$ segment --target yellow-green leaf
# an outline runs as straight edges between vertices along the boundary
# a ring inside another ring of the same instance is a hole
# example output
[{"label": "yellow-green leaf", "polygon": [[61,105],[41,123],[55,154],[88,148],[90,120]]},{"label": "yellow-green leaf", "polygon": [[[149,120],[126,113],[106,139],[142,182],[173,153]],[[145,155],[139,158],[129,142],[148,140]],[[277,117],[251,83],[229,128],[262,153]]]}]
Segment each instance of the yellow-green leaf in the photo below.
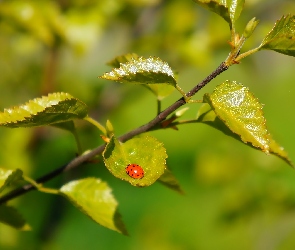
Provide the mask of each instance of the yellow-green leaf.
[{"label": "yellow-green leaf", "polygon": [[22,176],[23,172],[19,169],[16,169],[12,170],[8,169],[0,168],[0,193],[8,186],[20,180],[22,180]]},{"label": "yellow-green leaf", "polygon": [[[226,135],[230,136],[237,140],[242,142],[245,143],[245,142],[241,140],[241,136],[230,129],[225,122],[220,119],[211,107],[207,104],[203,104],[199,110],[197,116],[197,121],[200,122],[204,123],[222,132]],[[271,135],[269,135],[268,142],[269,149],[269,153],[273,154],[277,156],[283,160],[288,164],[293,167],[293,165],[291,161],[288,157],[288,156],[287,152],[272,139]],[[247,145],[257,149],[257,147],[253,147],[252,143],[250,142],[245,144],[247,144]]]},{"label": "yellow-green leaf", "polygon": [[269,134],[267,130],[262,110],[262,106],[260,103],[249,90],[248,88],[235,82],[226,81],[215,88],[212,94],[204,94],[204,102],[208,103],[218,116],[226,125],[232,131],[240,136],[243,142],[250,142],[254,146],[259,148],[266,153],[269,152]]},{"label": "yellow-green leaf", "polygon": [[21,127],[29,127],[49,125],[73,120],[74,119],[83,119],[87,114],[87,107],[84,103],[67,93],[53,93],[46,96],[41,97],[43,98],[38,98],[31,100],[26,104],[15,107],[9,109],[5,109],[4,112],[0,112],[0,126],[4,126],[12,128]]},{"label": "yellow-green leaf", "polygon": [[157,97],[157,99],[161,101],[162,100],[166,97],[170,95],[175,90],[174,86],[161,84],[146,84],[148,85],[143,85],[145,86],[153,92]]},{"label": "yellow-green leaf", "polygon": [[67,198],[82,212],[88,216],[93,220],[103,226],[112,230],[125,234],[128,234],[121,219],[121,217],[117,210],[118,203],[114,196],[113,196],[111,188],[104,182],[99,179],[93,178],[88,178],[69,182],[61,187],[60,192]]},{"label": "yellow-green leaf", "polygon": [[[113,136],[110,141],[107,145],[103,153],[104,162],[109,171],[116,177],[126,181],[135,186],[148,186],[152,184],[163,174],[166,167],[166,160],[167,156],[166,151],[162,143],[155,138],[151,136],[145,135],[146,136],[137,137],[130,140],[124,143],[121,143]],[[143,170],[144,174],[143,178],[134,179],[126,173],[126,168],[128,164],[136,164],[140,166]]]},{"label": "yellow-green leaf", "polygon": [[109,120],[106,121],[106,127],[105,125],[106,128],[107,134],[110,138],[112,136],[114,132],[114,128],[112,124]]},{"label": "yellow-green leaf", "polygon": [[243,9],[244,4],[246,0],[193,0],[197,3],[207,9],[219,15],[227,21],[230,25],[231,26],[233,26],[235,22],[239,17]]},{"label": "yellow-green leaf", "polygon": [[0,222],[10,226],[14,228],[19,230],[26,231],[31,230],[30,226],[29,226],[23,218],[18,212],[15,208],[11,207],[12,206],[1,205],[0,208]]},{"label": "yellow-green leaf", "polygon": [[137,59],[140,57],[135,53],[127,53],[129,54],[125,54],[120,56],[115,57],[114,59],[107,63],[107,65],[108,65],[115,68],[120,68],[121,63],[126,63],[132,61],[132,59]]},{"label": "yellow-green leaf", "polygon": [[295,56],[295,15],[289,15],[291,14],[288,15],[283,17],[275,23],[275,25],[272,29],[264,39],[259,47],[259,49],[264,49],[273,50],[280,53],[292,56]]},{"label": "yellow-green leaf", "polygon": [[282,159],[283,160],[288,164],[293,167],[293,164],[289,158],[287,153],[284,149],[283,147],[278,144],[277,143],[276,141],[271,138],[270,139],[270,153],[275,155]]},{"label": "yellow-green leaf", "polygon": [[121,63],[119,68],[114,68],[110,73],[106,73],[99,78],[125,83],[146,84],[168,84],[176,86],[176,81],[174,77],[174,74],[168,63],[163,61],[159,58],[155,57],[151,57],[147,58],[140,57],[138,58],[131,58],[127,63]]},{"label": "yellow-green leaf", "polygon": [[[150,90],[157,96],[157,99],[161,101],[162,100],[166,97],[170,95],[175,89],[174,86],[169,85],[165,84],[156,84],[152,83],[154,84],[150,84],[142,85],[148,88]],[[127,63],[130,62],[135,59],[137,60],[140,58],[137,54],[133,53],[128,53],[130,54],[126,54],[119,56],[115,57],[112,61],[108,62],[108,66],[109,65],[116,68],[120,68],[121,64]],[[176,78],[175,75],[174,73],[174,78]]]}]

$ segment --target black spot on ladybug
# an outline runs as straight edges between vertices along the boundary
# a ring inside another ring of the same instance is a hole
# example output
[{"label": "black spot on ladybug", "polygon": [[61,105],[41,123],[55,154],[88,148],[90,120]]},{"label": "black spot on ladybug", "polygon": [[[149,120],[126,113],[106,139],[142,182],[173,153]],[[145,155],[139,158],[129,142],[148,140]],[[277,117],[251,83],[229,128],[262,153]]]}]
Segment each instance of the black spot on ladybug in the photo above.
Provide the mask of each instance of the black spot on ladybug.
[{"label": "black spot on ladybug", "polygon": [[125,169],[127,174],[131,177],[135,179],[140,179],[144,177],[144,171],[140,165],[136,164],[128,164],[126,168]]}]

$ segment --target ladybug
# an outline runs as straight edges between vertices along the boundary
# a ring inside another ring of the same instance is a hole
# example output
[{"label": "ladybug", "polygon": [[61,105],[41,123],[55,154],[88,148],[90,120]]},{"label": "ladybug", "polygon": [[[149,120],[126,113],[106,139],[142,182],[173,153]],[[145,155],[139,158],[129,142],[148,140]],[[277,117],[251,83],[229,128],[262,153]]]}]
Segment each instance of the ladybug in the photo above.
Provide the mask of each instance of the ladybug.
[{"label": "ladybug", "polygon": [[140,179],[144,177],[144,171],[140,165],[136,164],[128,164],[126,168],[125,169],[127,174],[131,177],[135,179]]}]

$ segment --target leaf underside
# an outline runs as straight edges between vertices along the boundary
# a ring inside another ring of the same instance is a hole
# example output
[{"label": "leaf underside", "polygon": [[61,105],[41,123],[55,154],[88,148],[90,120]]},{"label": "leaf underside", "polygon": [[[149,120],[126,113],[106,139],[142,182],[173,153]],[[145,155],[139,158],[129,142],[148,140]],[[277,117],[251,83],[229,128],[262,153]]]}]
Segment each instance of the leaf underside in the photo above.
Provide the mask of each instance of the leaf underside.
[{"label": "leaf underside", "polygon": [[169,188],[181,194],[183,194],[184,193],[180,186],[178,181],[171,171],[167,168],[166,168],[163,174],[158,180],[160,183]]},{"label": "leaf underside", "polygon": [[4,126],[12,128],[23,127],[29,127],[49,125],[59,123],[70,121],[74,119],[83,119],[87,114],[87,107],[84,103],[77,99],[66,93],[53,93],[46,96],[41,97],[43,98],[38,98],[31,100],[26,104],[11,108],[7,109],[0,113],[0,126]]},{"label": "leaf underside", "polygon": [[193,0],[197,3],[203,7],[213,12],[214,12],[223,18],[229,23],[231,27],[233,26],[235,22],[239,17],[242,11],[245,1],[246,0]]}]

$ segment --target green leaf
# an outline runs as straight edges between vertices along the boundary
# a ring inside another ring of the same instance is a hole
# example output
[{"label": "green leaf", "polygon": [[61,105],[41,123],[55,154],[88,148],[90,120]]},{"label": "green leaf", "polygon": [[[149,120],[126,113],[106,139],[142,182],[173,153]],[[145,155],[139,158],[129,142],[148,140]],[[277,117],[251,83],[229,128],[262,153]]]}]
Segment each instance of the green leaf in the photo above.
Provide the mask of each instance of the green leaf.
[{"label": "green leaf", "polygon": [[[162,100],[166,97],[170,95],[175,89],[173,86],[164,84],[145,84],[147,85],[142,85],[148,88],[150,90],[156,95],[158,100]],[[120,68],[121,64],[124,63],[130,62],[134,59],[138,60],[140,58],[137,54],[133,53],[129,53],[129,54],[122,55],[115,58],[111,61],[107,63],[108,65],[116,68]]]},{"label": "green leaf", "polygon": [[259,23],[259,19],[258,21],[255,17],[251,19],[247,24],[243,33],[243,37],[245,38],[249,38],[252,34],[256,28]]},{"label": "green leaf", "polygon": [[276,143],[276,141],[274,141],[271,137],[270,139],[270,153],[275,155],[277,156],[283,160],[288,164],[293,167],[294,167],[293,163],[291,161],[288,156],[287,152],[285,151],[283,147]]},{"label": "green leaf", "polygon": [[[155,138],[151,136],[146,135],[146,136],[137,137],[130,140],[124,143],[125,144],[121,143],[113,136],[110,141],[105,148],[103,155],[104,161],[106,166],[111,173],[116,177],[126,181],[135,186],[148,186],[152,184],[163,174],[166,167],[166,160],[167,156],[166,151],[162,143]],[[129,176],[126,172],[126,168],[128,164],[135,164],[140,165],[144,172],[144,177],[140,179],[135,179]]]},{"label": "green leaf", "polygon": [[288,15],[283,17],[275,23],[275,25],[272,29],[264,39],[259,47],[259,49],[264,49],[273,50],[280,53],[292,56],[295,56],[295,15],[289,15],[291,14]]},{"label": "green leaf", "polygon": [[106,122],[106,128],[107,134],[110,138],[113,134],[114,132],[114,129],[112,124],[108,119]]},{"label": "green leaf", "polygon": [[[207,104],[203,104],[199,110],[197,116],[197,121],[200,122],[204,123],[222,132],[226,135],[231,137],[241,142],[245,143],[245,142],[241,140],[241,136],[239,134],[235,133],[228,127],[227,127],[226,123],[219,118],[211,107]],[[272,139],[270,135],[269,136],[269,152],[277,156],[283,160],[292,167],[293,165],[289,158],[288,157],[287,152],[281,147]],[[259,148],[253,146],[252,143],[246,143],[247,145],[252,147],[253,148],[257,149]]]},{"label": "green leaf", "polygon": [[174,129],[178,130],[177,126],[176,126],[172,124],[171,126],[171,123],[181,117],[189,108],[187,107],[185,108],[183,108],[178,110],[169,117],[161,122],[161,125],[163,128],[170,127]]},{"label": "green leaf", "polygon": [[93,220],[103,226],[112,230],[125,234],[128,234],[121,219],[121,217],[117,210],[118,203],[114,197],[111,188],[104,182],[99,179],[93,178],[87,178],[83,179],[69,182],[61,187],[60,192],[67,198],[82,212],[88,216]]},{"label": "green leaf", "polygon": [[244,6],[245,0],[193,0],[197,3],[207,9],[219,15],[227,21],[230,25],[232,27],[237,19],[238,19],[241,13]]},{"label": "green leaf", "polygon": [[73,120],[74,119],[83,119],[87,114],[87,107],[84,103],[77,99],[66,93],[53,93],[43,97],[31,100],[27,103],[23,105],[4,110],[4,112],[0,112],[0,126],[4,126],[12,128],[21,127],[29,127],[49,125]]},{"label": "green leaf", "polygon": [[249,142],[254,146],[259,148],[263,151],[267,153],[269,152],[269,134],[266,127],[262,110],[262,106],[249,90],[241,84],[234,82],[227,81],[216,87],[211,95],[207,94],[204,95],[204,102],[207,102],[215,112],[220,119],[235,133],[241,136],[242,141],[246,143]]},{"label": "green leaf", "polygon": [[72,133],[76,130],[75,127],[74,122],[72,121],[65,121],[67,122],[56,123],[52,124],[52,126],[65,130],[66,130]]},{"label": "green leaf", "polygon": [[148,85],[143,85],[153,92],[157,97],[157,99],[161,101],[162,100],[166,97],[170,95],[175,90],[174,86],[169,85],[157,84],[146,84]]},{"label": "green leaf", "polygon": [[82,153],[82,149],[79,137],[77,132],[76,129],[74,122],[71,120],[69,121],[58,123],[52,124],[51,126],[55,127],[68,131],[72,133],[75,139],[77,145],[78,153],[80,154]]},{"label": "green leaf", "polygon": [[160,183],[173,190],[181,194],[183,194],[183,192],[180,186],[178,181],[171,171],[167,168],[166,168],[163,174],[158,180]]},{"label": "green leaf", "polygon": [[125,54],[120,56],[115,57],[114,59],[107,63],[107,65],[108,65],[115,68],[120,68],[121,63],[126,63],[132,61],[132,59],[137,59],[140,57],[135,53],[127,53],[129,54]]},{"label": "green leaf", "polygon": [[8,169],[0,168],[0,193],[8,186],[20,180],[22,180],[22,176],[23,172],[19,169],[12,170]]},{"label": "green leaf", "polygon": [[12,206],[1,205],[0,208],[0,222],[8,225],[16,229],[26,231],[31,230],[30,226],[29,226],[23,218],[18,212],[15,208],[11,207]]},{"label": "green leaf", "polygon": [[146,58],[140,57],[135,59],[133,58],[129,61],[125,63],[121,63],[119,68],[114,68],[110,73],[106,73],[99,78],[125,83],[146,84],[164,84],[162,83],[173,85],[171,86],[176,86],[176,82],[173,71],[167,63],[156,57],[152,57]]}]

